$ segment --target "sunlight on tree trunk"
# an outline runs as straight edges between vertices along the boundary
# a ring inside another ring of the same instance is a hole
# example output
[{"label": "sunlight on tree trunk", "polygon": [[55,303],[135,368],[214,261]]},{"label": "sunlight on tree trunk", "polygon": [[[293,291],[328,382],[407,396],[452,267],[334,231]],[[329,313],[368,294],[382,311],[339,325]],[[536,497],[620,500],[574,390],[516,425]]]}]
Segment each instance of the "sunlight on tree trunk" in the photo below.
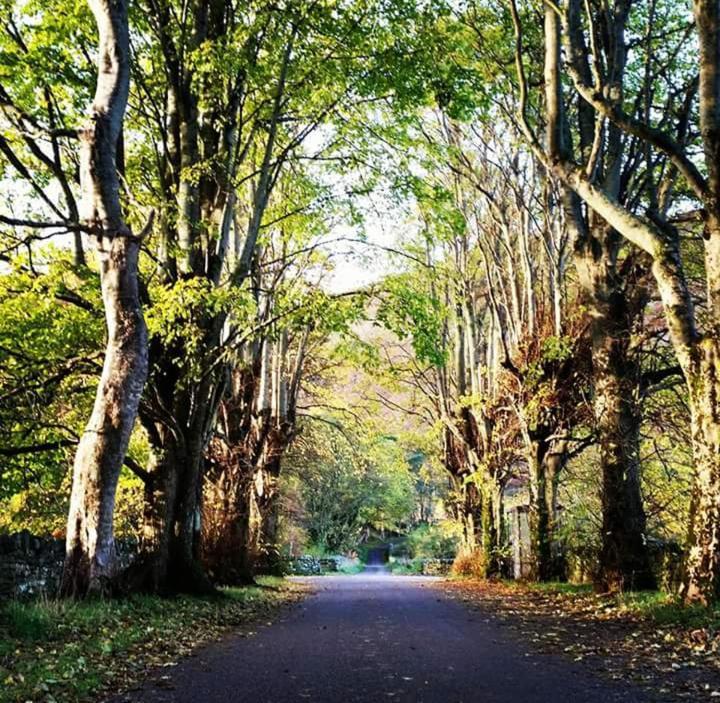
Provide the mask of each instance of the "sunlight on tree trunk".
[{"label": "sunlight on tree trunk", "polygon": [[83,192],[83,220],[97,241],[101,282],[108,336],[104,364],[91,417],[80,442],[74,463],[73,484],[67,531],[67,553],[61,590],[64,595],[78,597],[109,592],[115,575],[115,547],[113,533],[113,519],[117,481],[125,457],[148,369],[147,334],[139,301],[138,280],[138,258],[140,239],[134,236],[122,217],[116,161],[116,148],[122,127],[129,87],[130,66],[127,11],[125,0],[90,2],[99,30],[99,51],[97,88],[90,119],[81,132],[81,184]]}]

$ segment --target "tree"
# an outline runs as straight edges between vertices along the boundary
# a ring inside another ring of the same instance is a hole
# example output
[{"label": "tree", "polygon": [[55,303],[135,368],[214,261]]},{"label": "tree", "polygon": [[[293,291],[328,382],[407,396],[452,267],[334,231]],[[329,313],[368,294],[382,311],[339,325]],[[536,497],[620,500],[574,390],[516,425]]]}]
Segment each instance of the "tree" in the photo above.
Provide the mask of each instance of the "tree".
[{"label": "tree", "polygon": [[[691,522],[684,595],[707,604],[717,596],[720,560],[712,546],[720,536],[716,357],[720,351],[717,184],[715,7],[696,0],[694,22],[668,0],[506,4],[396,1],[307,2],[142,0],[138,5],[93,0],[94,24],[84,3],[0,2],[0,179],[12,187],[0,206],[0,505],[13,507],[2,525],[22,525],[21,503],[32,507],[25,524],[57,530],[70,454],[76,449],[65,592],[77,596],[121,588],[163,592],[212,590],[217,582],[249,581],[274,548],[284,488],[296,506],[295,522],[325,548],[343,549],[369,529],[407,529],[406,452],[422,447],[445,472],[444,507],[462,534],[461,549],[487,576],[507,568],[508,510],[526,490],[532,578],[563,578],[573,551],[593,566],[596,585],[606,591],[653,586],[650,557],[658,538],[675,539],[681,520]],[[112,526],[138,509],[133,498],[115,506],[122,464],[131,472],[133,497],[142,492],[139,559],[116,580]],[[334,261],[351,250],[368,252],[390,268],[376,285],[339,294],[327,286]],[[399,240],[378,242],[369,224],[384,206]],[[692,440],[697,474],[691,506],[683,494],[689,461],[682,442]],[[93,114],[81,131],[74,128],[95,84]],[[437,503],[434,483],[419,509],[427,520]],[[100,26],[100,76],[95,78],[93,26]],[[136,237],[137,225],[153,210],[158,218]],[[334,486],[336,507],[319,488]]]},{"label": "tree", "polygon": [[[607,223],[591,211],[584,218],[575,194],[565,192],[561,195],[567,221],[573,232],[575,256],[590,320],[593,367],[593,397],[603,479],[602,498],[603,511],[602,540],[598,578],[600,588],[612,590],[653,588],[654,582],[648,559],[645,513],[640,492],[639,451],[641,367],[639,354],[633,347],[633,339],[649,299],[647,282],[648,266],[641,254],[634,250],[623,251],[622,241]],[[624,150],[620,131],[611,124],[598,150],[595,124],[584,105],[577,108],[577,136],[579,153],[593,160],[596,180],[615,198],[631,207],[638,200],[643,181],[633,177],[641,157],[637,146]],[[556,150],[569,128],[562,105],[555,108],[560,90],[555,71],[559,47],[551,42],[546,44],[546,102],[549,114],[546,143]],[[625,37],[628,6],[619,5],[597,50],[602,52],[608,69],[622,84],[627,68]],[[546,12],[546,32],[557,32],[556,15]],[[589,73],[591,65],[587,61],[582,69]]]},{"label": "tree", "polygon": [[148,369],[147,332],[140,303],[138,276],[138,257],[142,235],[135,236],[123,217],[120,195],[117,152],[129,90],[130,72],[130,54],[127,6],[124,0],[93,0],[90,4],[98,27],[99,47],[97,88],[88,123],[78,132],[81,145],[80,176],[83,199],[81,217],[88,231],[96,240],[100,264],[100,277],[108,335],[102,372],[91,417],[79,442],[74,464],[73,482],[67,531],[67,552],[61,590],[63,594],[76,597],[108,592],[116,571],[113,519],[117,481],[124,462]]},{"label": "tree", "polygon": [[[694,3],[696,33],[701,59],[699,67],[699,133],[707,176],[703,176],[688,154],[689,129],[695,82],[690,78],[684,91],[672,94],[680,115],[674,124],[665,124],[669,112],[662,113],[661,124],[656,125],[647,111],[637,115],[627,113],[622,98],[626,86],[621,82],[608,92],[611,79],[597,67],[590,85],[577,58],[582,54],[580,21],[583,16],[579,3],[569,2],[559,14],[568,60],[563,64],[584,104],[590,106],[600,125],[607,119],[614,129],[640,140],[668,160],[669,164],[655,193],[663,197],[651,198],[645,215],[636,214],[621,204],[607,188],[596,182],[593,171],[579,166],[561,151],[547,153],[534,138],[526,121],[524,128],[534,150],[555,176],[563,182],[611,227],[652,259],[652,271],[664,306],[671,342],[687,383],[693,430],[693,446],[697,472],[689,537],[683,593],[688,601],[710,602],[717,597],[720,558],[713,546],[720,526],[715,505],[720,494],[717,466],[717,403],[713,400],[716,392],[716,356],[718,347],[716,294],[718,231],[718,214],[713,198],[719,153],[714,134],[718,91],[713,78],[716,74],[717,10],[713,3]],[[671,205],[676,182],[680,176],[687,185],[690,194],[701,203],[705,260],[705,274],[709,311],[704,331],[700,332],[677,228],[672,222]],[[557,43],[557,30],[553,29],[545,41]],[[548,24],[552,29],[558,20],[549,20]]]},{"label": "tree", "polygon": [[[203,458],[228,384],[227,365],[220,363],[243,335],[235,333],[249,321],[242,308],[253,294],[253,260],[261,255],[273,196],[286,173],[298,173],[303,162],[352,158],[343,153],[346,130],[387,86],[387,67],[398,54],[393,31],[366,32],[376,14],[384,12],[382,2],[369,11],[365,2],[335,5],[295,3],[279,6],[262,2],[248,4],[193,3],[193,12],[174,11],[172,2],[149,2],[146,7],[147,61],[161,65],[170,82],[168,88],[142,76],[137,111],[160,146],[157,154],[138,151],[140,164],[152,163],[156,174],[147,197],[157,203],[160,224],[155,246],[158,274],[157,285],[149,288],[150,299],[164,300],[151,341],[150,391],[139,412],[151,445],[151,463],[146,474],[146,522],[143,532],[141,561],[133,570],[132,580],[152,590],[209,588],[199,563]],[[388,21],[412,27],[415,12],[388,13]],[[328,139],[305,151],[307,138],[325,125]],[[181,319],[193,332],[191,342],[172,330]],[[188,317],[180,301],[192,297],[195,313]],[[141,181],[146,181],[144,168],[137,170]],[[281,221],[293,213],[280,212]],[[194,29],[186,32],[185,19]],[[148,98],[154,109],[145,109]]]},{"label": "tree", "polygon": [[283,227],[268,237],[262,258],[257,261],[254,277],[258,298],[256,332],[242,346],[239,360],[232,363],[228,371],[230,382],[221,400],[216,433],[209,446],[203,513],[203,559],[216,577],[226,582],[253,582],[258,561],[272,562],[276,552],[277,502],[281,468],[285,454],[297,432],[297,410],[308,365],[312,368],[313,356],[330,334],[343,335],[362,309],[362,294],[328,296],[314,286],[307,270],[312,262],[321,270],[328,265],[314,241],[306,242],[309,217],[304,217],[294,238],[291,219],[283,220]]}]

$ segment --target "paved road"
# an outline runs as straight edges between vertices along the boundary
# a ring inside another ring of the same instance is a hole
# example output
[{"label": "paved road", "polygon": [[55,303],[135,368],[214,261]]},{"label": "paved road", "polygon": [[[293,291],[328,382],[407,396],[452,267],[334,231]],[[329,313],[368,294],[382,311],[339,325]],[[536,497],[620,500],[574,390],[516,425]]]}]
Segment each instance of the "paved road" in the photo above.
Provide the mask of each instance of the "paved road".
[{"label": "paved road", "polygon": [[424,578],[366,574],[313,579],[318,592],[277,622],[250,638],[231,638],[162,673],[171,675],[167,690],[152,682],[121,700],[146,703],[280,703],[311,701],[325,703],[400,701],[410,703],[643,703],[650,701],[635,689],[596,678],[571,662],[548,655],[527,655],[528,650],[496,625],[459,604],[446,599]]}]

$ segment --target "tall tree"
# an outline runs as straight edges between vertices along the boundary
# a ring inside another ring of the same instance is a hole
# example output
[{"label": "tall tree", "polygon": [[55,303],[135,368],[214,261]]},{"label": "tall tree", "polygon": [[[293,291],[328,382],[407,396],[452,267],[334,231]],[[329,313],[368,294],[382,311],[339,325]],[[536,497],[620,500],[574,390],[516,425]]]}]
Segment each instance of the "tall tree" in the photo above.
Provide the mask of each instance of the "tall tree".
[{"label": "tall tree", "polygon": [[[561,193],[566,220],[573,233],[575,258],[589,316],[593,369],[593,395],[603,483],[602,492],[603,522],[598,578],[600,587],[610,590],[653,587],[654,581],[649,564],[646,531],[646,520],[640,489],[639,443],[641,370],[638,350],[633,347],[633,340],[649,298],[647,283],[648,268],[646,260],[635,250],[623,251],[623,240],[605,221],[591,210],[585,217],[574,194],[566,191]],[[579,151],[595,171],[594,177],[616,199],[630,207],[639,199],[637,189],[644,184],[632,173],[638,169],[638,146],[623,144],[621,132],[613,125],[608,126],[601,142],[597,136],[597,127],[585,104],[577,107],[576,139]],[[546,144],[550,150],[569,149],[567,110],[563,105],[557,72],[559,52],[559,24],[554,13],[546,10],[545,83],[548,112]],[[609,71],[621,85],[627,70],[626,29],[629,7],[628,3],[618,3],[613,12],[604,19],[605,31],[592,38]],[[591,72],[590,61],[579,57],[586,73]]]},{"label": "tall tree", "polygon": [[[594,169],[579,165],[562,152],[548,154],[534,138],[525,120],[525,131],[535,151],[553,173],[611,227],[652,259],[652,270],[664,307],[671,341],[686,380],[691,411],[696,475],[683,590],[686,600],[707,603],[716,599],[720,590],[720,556],[715,546],[720,530],[720,517],[716,508],[720,491],[720,473],[718,469],[717,371],[718,327],[717,285],[720,232],[716,200],[720,154],[715,137],[720,90],[718,80],[718,9],[715,3],[694,2],[695,29],[700,58],[698,83],[682,71],[682,51],[670,66],[683,75],[684,89],[668,93],[668,107],[657,120],[651,110],[628,111],[622,98],[627,86],[620,78],[605,73],[594,40],[596,17],[593,4],[585,15],[579,3],[572,0],[563,7],[552,8],[558,20],[548,19],[549,25],[561,21],[567,59],[563,64],[584,106],[589,106],[599,130],[606,120],[619,132],[641,141],[667,161],[644,215],[622,204],[607,187],[596,181]],[[698,216],[702,223],[708,314],[701,332],[683,254],[680,234],[672,215],[673,195],[680,177],[701,206]],[[695,88],[699,85],[698,132],[707,177],[703,175],[688,153],[693,133],[690,129]],[[594,71],[590,76],[583,70],[582,17],[590,25]],[[554,29],[545,40],[557,44],[557,33]],[[620,14],[625,16],[631,7],[623,5]],[[520,62],[521,83],[527,88]]]},{"label": "tall tree", "polygon": [[148,370],[147,332],[140,303],[138,276],[138,257],[143,233],[135,236],[124,219],[120,197],[118,150],[130,85],[130,53],[127,3],[123,0],[93,0],[89,3],[95,17],[99,35],[97,88],[87,123],[79,132],[81,148],[80,177],[82,196],[81,218],[88,232],[96,241],[100,267],[101,286],[107,326],[107,343],[103,368],[91,417],[80,441],[74,463],[72,492],[67,530],[67,552],[61,590],[64,595],[77,596],[108,592],[116,571],[113,519],[117,483],[124,461]]},{"label": "tall tree", "polygon": [[[324,224],[328,207],[297,218],[287,217],[267,234],[262,254],[257,257],[253,267],[253,289],[256,300],[255,333],[240,348],[228,368],[230,381],[221,401],[215,435],[210,444],[203,513],[209,523],[203,537],[203,555],[215,575],[229,582],[248,582],[253,581],[257,562],[263,558],[267,565],[274,558],[278,488],[283,458],[297,431],[298,405],[308,364],[312,363],[320,345],[330,335],[345,336],[361,311],[365,291],[349,291],[330,295],[319,289],[318,282],[327,275],[331,261],[322,251]],[[290,207],[290,201],[283,198],[283,208]]]},{"label": "tall tree", "polygon": [[[384,10],[380,2],[369,13],[366,3],[331,4],[290,2],[281,6],[260,0],[252,3],[192,2],[188,11],[171,1],[147,0],[143,49],[147,62],[162,67],[168,86],[140,74],[136,111],[158,146],[155,154],[139,151],[138,162],[155,168],[155,178],[145,195],[158,205],[160,226],[154,249],[158,274],[147,293],[157,313],[152,325],[150,389],[141,407],[141,418],[151,444],[151,461],[146,474],[146,519],[141,547],[142,557],[130,576],[137,584],[154,590],[210,587],[198,562],[201,530],[201,502],[204,455],[229,378],[226,358],[236,344],[245,306],[251,299],[253,263],[263,248],[270,203],[284,173],[306,161],[347,157],[330,154],[347,146],[345,130],[375,97],[392,88],[383,82],[385,69],[397,54],[393,31],[365,31]],[[306,149],[308,137],[335,120],[335,128]],[[387,15],[394,22],[412,24],[415,13],[408,3],[408,14]],[[145,169],[139,169],[140,182],[146,183]],[[177,324],[185,325],[186,334],[177,334]]]}]

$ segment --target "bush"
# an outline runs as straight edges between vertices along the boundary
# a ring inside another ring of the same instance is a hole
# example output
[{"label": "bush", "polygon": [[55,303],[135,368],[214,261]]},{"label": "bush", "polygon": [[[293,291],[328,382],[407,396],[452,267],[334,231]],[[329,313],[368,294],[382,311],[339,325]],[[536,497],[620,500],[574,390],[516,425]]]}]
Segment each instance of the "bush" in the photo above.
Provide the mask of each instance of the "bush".
[{"label": "bush", "polygon": [[356,574],[362,572],[364,568],[363,563],[356,557],[339,556],[335,558],[336,564],[336,570],[340,573],[348,575]]},{"label": "bush", "polygon": [[421,571],[422,575],[435,576],[446,576],[450,571],[455,560],[435,558],[437,559],[426,559],[421,562],[422,566]]},{"label": "bush", "polygon": [[475,550],[471,552],[465,552],[457,555],[451,569],[451,573],[456,576],[484,578],[487,572],[487,563],[484,555],[481,550]]},{"label": "bush", "polygon": [[322,567],[320,558],[311,554],[307,554],[291,560],[290,565],[291,573],[295,575],[306,576],[314,576],[322,574]]}]

